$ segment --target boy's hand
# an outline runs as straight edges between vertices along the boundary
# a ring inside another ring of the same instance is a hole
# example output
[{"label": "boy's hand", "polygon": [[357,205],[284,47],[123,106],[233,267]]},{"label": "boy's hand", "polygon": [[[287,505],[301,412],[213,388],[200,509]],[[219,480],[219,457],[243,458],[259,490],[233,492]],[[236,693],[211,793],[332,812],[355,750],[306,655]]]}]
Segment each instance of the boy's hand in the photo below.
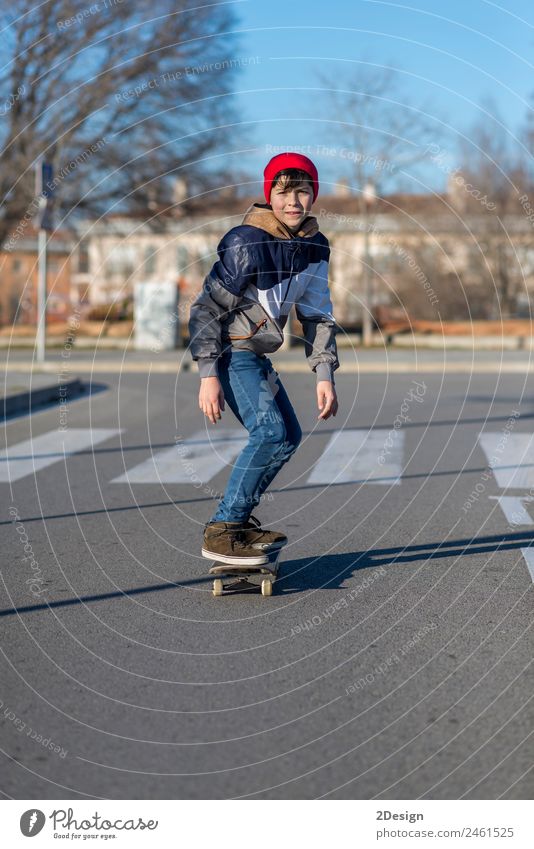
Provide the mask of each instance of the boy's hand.
[{"label": "boy's hand", "polygon": [[199,398],[199,407],[214,425],[221,418],[221,411],[225,410],[223,390],[218,377],[206,377],[201,379]]},{"label": "boy's hand", "polygon": [[338,405],[337,396],[334,384],[328,380],[322,380],[317,383],[317,395],[318,407],[321,412],[318,416],[319,419],[327,420],[331,415],[335,416],[338,410]]}]

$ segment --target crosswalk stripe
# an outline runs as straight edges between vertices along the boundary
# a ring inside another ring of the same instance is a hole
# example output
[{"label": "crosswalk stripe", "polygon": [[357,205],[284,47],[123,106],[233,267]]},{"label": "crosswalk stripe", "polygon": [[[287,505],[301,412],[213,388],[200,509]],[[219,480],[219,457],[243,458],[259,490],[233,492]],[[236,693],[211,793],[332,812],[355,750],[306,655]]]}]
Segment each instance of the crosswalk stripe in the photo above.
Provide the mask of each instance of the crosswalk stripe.
[{"label": "crosswalk stripe", "polygon": [[353,483],[364,482],[380,485],[400,485],[404,444],[404,433],[400,430],[388,431],[382,428],[372,431],[360,429],[344,429],[333,433],[322,455],[306,481],[311,484]]},{"label": "crosswalk stripe", "polygon": [[38,436],[13,445],[6,449],[0,451],[0,482],[8,482],[12,483],[62,460],[67,456],[91,447],[115,436],[120,433],[121,429],[89,428],[85,429],[77,428],[67,428],[63,430],[58,428]]},{"label": "crosswalk stripe", "polygon": [[498,485],[503,488],[529,488],[534,485],[534,434],[528,433],[519,433],[487,432],[479,435],[479,442],[488,460]]},{"label": "crosswalk stripe", "polygon": [[114,483],[147,484],[172,483],[194,484],[207,482],[233,461],[248,442],[248,432],[243,428],[236,429],[222,428],[212,435],[207,435],[205,429],[197,431],[193,436],[181,441],[175,446],[156,453],[112,481]]},{"label": "crosswalk stripe", "polygon": [[534,520],[527,511],[524,504],[534,500],[528,496],[489,496],[490,500],[497,500],[501,507],[508,522],[514,525],[534,525]]},{"label": "crosswalk stripe", "polygon": [[527,547],[521,549],[522,554],[526,562],[529,572],[532,581],[534,581],[534,547]]}]

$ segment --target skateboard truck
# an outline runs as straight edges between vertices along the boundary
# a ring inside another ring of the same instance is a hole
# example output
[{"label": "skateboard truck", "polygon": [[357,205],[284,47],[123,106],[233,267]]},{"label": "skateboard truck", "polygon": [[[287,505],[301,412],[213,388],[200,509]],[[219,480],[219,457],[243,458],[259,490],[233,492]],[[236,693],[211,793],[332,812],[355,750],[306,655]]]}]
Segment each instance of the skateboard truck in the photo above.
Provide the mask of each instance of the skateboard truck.
[{"label": "skateboard truck", "polygon": [[[216,560],[209,570],[209,575],[216,576],[213,581],[212,592],[215,597],[221,596],[226,592],[236,593],[241,591],[248,592],[260,588],[262,596],[267,597],[272,595],[273,585],[276,580],[278,572],[278,565],[281,549],[269,553],[269,559],[267,563],[257,566],[253,566],[242,564],[226,564]],[[235,579],[228,582],[223,579],[227,578]]]}]

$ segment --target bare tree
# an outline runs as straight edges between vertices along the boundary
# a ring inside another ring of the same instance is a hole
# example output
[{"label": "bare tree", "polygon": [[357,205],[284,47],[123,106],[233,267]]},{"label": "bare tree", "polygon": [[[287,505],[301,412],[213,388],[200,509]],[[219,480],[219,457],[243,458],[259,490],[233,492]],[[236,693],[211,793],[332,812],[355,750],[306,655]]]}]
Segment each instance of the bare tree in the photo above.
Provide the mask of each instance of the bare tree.
[{"label": "bare tree", "polygon": [[327,130],[335,142],[338,154],[336,164],[348,177],[356,191],[355,210],[363,215],[365,211],[365,202],[362,194],[365,184],[371,182],[379,195],[398,187],[403,171],[426,159],[428,146],[437,138],[437,122],[431,118],[435,113],[435,105],[413,105],[403,90],[401,72],[389,66],[380,66],[363,60],[351,70],[342,74],[318,72],[318,76],[327,97],[326,107],[329,120],[333,122]]},{"label": "bare tree", "polygon": [[348,71],[331,73],[317,72],[327,98],[326,104],[329,132],[335,142],[336,166],[347,175],[355,195],[353,199],[355,212],[364,217],[364,275],[362,297],[362,340],[364,345],[371,345],[375,285],[368,233],[373,224],[376,197],[402,184],[402,173],[425,159],[428,147],[436,137],[436,124],[429,116],[435,114],[435,107],[413,106],[403,90],[400,72],[390,67],[362,60]]},{"label": "bare tree", "polygon": [[[382,274],[388,282],[390,291],[394,291],[398,301],[393,301],[393,305],[397,310],[401,306],[406,318],[413,320],[425,320],[437,322],[488,319],[488,289],[479,278],[473,279],[471,265],[475,251],[474,246],[467,252],[466,261],[455,269],[450,260],[450,254],[443,256],[443,250],[447,251],[447,245],[438,246],[427,243],[421,238],[417,243],[413,243],[400,252],[393,252],[387,259],[387,267]],[[466,239],[465,235],[458,234],[458,238]]]},{"label": "bare tree", "polygon": [[11,0],[8,11],[4,11],[0,36],[3,46],[0,65],[0,245],[15,222],[24,218],[34,195],[33,165],[40,154],[55,165],[55,192],[63,210],[108,211],[119,201],[124,209],[157,209],[172,202],[172,181],[178,175],[187,177],[188,187],[202,188],[224,174],[224,170],[205,163],[231,143],[234,114],[231,95],[236,72],[245,62],[236,54],[235,19],[229,5],[217,0],[202,6],[189,0],[156,0],[143,7],[131,0],[99,0],[91,5],[87,0],[51,0],[37,5],[29,0]]},{"label": "bare tree", "polygon": [[455,194],[456,198],[462,197],[461,209],[464,214],[483,218],[484,253],[478,252],[478,273],[492,304],[489,318],[510,318],[514,316],[517,296],[523,275],[513,243],[515,224],[522,209],[520,203],[521,196],[532,187],[531,158],[524,144],[528,139],[528,131],[521,131],[517,138],[505,126],[493,100],[487,97],[482,104],[483,114],[474,122],[466,138],[459,140],[459,169],[453,178],[458,184]]}]

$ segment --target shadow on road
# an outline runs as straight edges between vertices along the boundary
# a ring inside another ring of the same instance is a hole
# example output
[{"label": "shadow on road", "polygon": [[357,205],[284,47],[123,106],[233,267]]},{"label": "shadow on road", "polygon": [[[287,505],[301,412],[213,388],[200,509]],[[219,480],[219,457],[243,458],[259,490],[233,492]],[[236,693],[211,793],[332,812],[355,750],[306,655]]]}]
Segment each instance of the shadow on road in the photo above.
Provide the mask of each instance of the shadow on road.
[{"label": "shadow on road", "polygon": [[[398,564],[423,560],[429,561],[447,558],[514,550],[529,547],[534,541],[534,531],[519,532],[431,543],[383,548],[360,552],[336,553],[282,561],[277,582],[277,597],[286,595],[321,589],[342,589],[344,581],[365,569],[377,567],[393,567]],[[0,609],[0,617],[5,617],[114,599],[158,592],[202,584],[211,584],[213,578],[205,574],[183,580],[98,594],[87,595],[15,608]]]}]

